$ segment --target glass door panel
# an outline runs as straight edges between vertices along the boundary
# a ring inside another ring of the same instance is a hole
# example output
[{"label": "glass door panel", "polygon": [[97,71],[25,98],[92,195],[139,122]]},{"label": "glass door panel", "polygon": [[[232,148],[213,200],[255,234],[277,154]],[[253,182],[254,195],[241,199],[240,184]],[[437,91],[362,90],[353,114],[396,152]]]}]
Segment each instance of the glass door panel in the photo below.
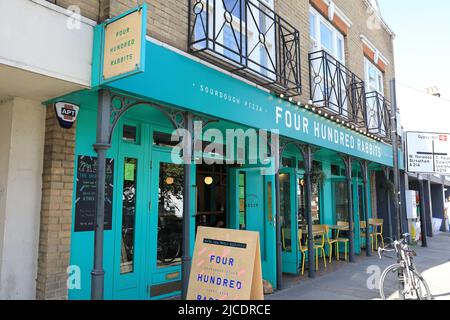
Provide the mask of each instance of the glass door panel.
[{"label": "glass door panel", "polygon": [[125,274],[132,273],[134,270],[135,244],[136,209],[136,194],[138,186],[137,185],[137,172],[138,160],[131,158],[125,158],[124,165],[123,185],[122,208],[122,235],[121,250],[120,273]]},{"label": "glass door panel", "polygon": [[157,268],[165,268],[171,266],[177,266],[181,264],[182,232],[183,208],[184,180],[184,166],[161,162],[159,166],[158,208],[158,224],[157,231],[158,235],[157,250]]},{"label": "glass door panel", "polygon": [[[161,152],[157,147],[152,153],[152,164],[150,184],[150,220],[147,239],[148,257],[147,261],[148,277],[147,295],[151,299],[169,297],[180,293],[181,288],[181,262],[183,238],[183,232],[182,225],[185,208],[183,207],[184,187],[184,165],[172,164],[170,150],[171,149],[161,148]],[[193,218],[190,223],[196,223]]]},{"label": "glass door panel", "polygon": [[299,252],[298,243],[298,213],[296,203],[297,202],[296,195],[297,197],[296,174],[295,169],[283,169],[280,173],[279,183],[280,185],[280,212],[282,247],[282,268],[284,273],[294,274],[298,274],[298,250]]}]

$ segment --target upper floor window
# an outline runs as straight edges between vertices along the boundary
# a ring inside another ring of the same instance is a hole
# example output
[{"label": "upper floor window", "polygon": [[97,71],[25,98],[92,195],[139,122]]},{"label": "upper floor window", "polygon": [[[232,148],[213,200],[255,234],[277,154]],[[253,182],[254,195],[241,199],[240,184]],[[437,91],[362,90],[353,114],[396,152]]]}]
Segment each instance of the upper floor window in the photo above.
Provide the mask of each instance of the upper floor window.
[{"label": "upper floor window", "polygon": [[[202,39],[208,31],[213,41],[209,41],[209,47],[216,52],[233,61],[240,64],[247,65],[252,69],[257,70],[263,75],[271,79],[275,79],[276,58],[275,51],[275,31],[273,11],[274,5],[274,0],[224,0],[208,1],[204,0],[199,2],[202,7],[201,17],[196,20],[195,29],[195,39]],[[199,48],[206,45],[204,42],[200,42],[195,45]],[[207,15],[206,7],[210,11]],[[246,15],[246,21],[242,18]]]},{"label": "upper floor window", "polygon": [[277,14],[274,10],[274,0],[189,0],[189,19],[190,23],[189,48],[191,52],[223,68],[243,76],[276,92],[295,96],[300,94],[301,88],[300,59],[300,34],[298,30]]},{"label": "upper floor window", "polygon": [[330,54],[340,62],[345,65],[345,54],[344,37],[342,33],[340,32],[322,16],[319,12],[312,8],[310,8],[310,35],[312,43],[312,51],[317,51],[324,50]]},{"label": "upper floor window", "polygon": [[364,57],[365,71],[366,92],[377,92],[381,94],[382,95],[384,95],[384,79],[382,71],[372,63],[369,59],[365,58]]}]

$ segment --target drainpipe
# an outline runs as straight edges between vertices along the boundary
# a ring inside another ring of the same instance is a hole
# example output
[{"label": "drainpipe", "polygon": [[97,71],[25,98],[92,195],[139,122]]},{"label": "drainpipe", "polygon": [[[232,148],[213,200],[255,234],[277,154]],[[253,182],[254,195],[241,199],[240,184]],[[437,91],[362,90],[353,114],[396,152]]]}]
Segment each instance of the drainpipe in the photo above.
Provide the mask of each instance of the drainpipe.
[{"label": "drainpipe", "polygon": [[187,141],[183,141],[184,155],[183,153],[184,169],[184,184],[183,207],[184,209],[182,225],[183,232],[182,255],[182,299],[185,300],[187,299],[188,288],[190,275],[192,257],[191,256],[191,209],[191,200],[192,194],[191,189],[191,170],[193,143],[193,115],[189,111],[185,116],[185,128],[188,134],[183,138]]},{"label": "drainpipe", "polygon": [[354,246],[354,216],[353,199],[352,176],[352,156],[345,156],[346,168],[346,173],[347,191],[348,201],[349,223],[349,262],[355,262],[354,253],[355,253]]},{"label": "drainpipe", "polygon": [[400,189],[399,185],[400,179],[398,151],[398,135],[400,134],[397,130],[397,110],[396,87],[396,82],[395,78],[390,81],[391,96],[392,104],[392,113],[391,117],[392,127],[391,131],[392,137],[393,153],[394,163],[393,168],[394,172],[393,176],[394,180],[394,206],[395,214],[397,221],[397,239],[400,239],[402,234],[402,223],[400,207],[401,200],[400,199]]},{"label": "drainpipe", "polygon": [[110,119],[110,106],[111,100],[109,91],[103,89],[99,91],[98,102],[97,137],[97,141],[93,147],[97,154],[96,173],[96,212],[95,219],[94,242],[94,265],[91,274],[91,300],[104,300],[104,277],[105,273],[103,267],[104,231],[105,190],[106,172],[106,152],[112,147],[109,143]]},{"label": "drainpipe", "polygon": [[370,245],[371,243],[370,238],[371,240],[370,234],[369,211],[370,213],[369,201],[368,184],[368,180],[369,170],[367,161],[363,161],[363,176],[364,174],[363,181],[364,190],[365,202],[365,210],[366,232],[366,254],[369,258],[372,254],[371,249],[372,251],[372,249]]},{"label": "drainpipe", "polygon": [[312,220],[312,210],[311,206],[312,198],[312,150],[310,145],[306,145],[304,154],[305,166],[305,186],[306,208],[306,212],[308,227],[308,254],[309,278],[315,278],[314,251],[313,223]]}]

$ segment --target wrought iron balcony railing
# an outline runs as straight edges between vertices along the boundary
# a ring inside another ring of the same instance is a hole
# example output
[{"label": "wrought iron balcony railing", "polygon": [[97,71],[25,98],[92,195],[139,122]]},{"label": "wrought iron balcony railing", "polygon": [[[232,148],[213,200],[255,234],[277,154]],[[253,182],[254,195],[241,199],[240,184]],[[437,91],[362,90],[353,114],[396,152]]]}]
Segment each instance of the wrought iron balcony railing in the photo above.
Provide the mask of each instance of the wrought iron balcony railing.
[{"label": "wrought iron balcony railing", "polygon": [[310,95],[314,105],[324,109],[328,114],[354,124],[357,128],[366,128],[367,124],[365,94],[365,82],[358,77],[341,63],[325,51],[320,51],[309,53],[310,76]]},{"label": "wrought iron balcony railing", "polygon": [[391,134],[391,104],[384,96],[379,93],[375,91],[376,92],[370,92],[366,94],[367,119],[368,131],[372,134],[384,139],[390,141],[392,137]]},{"label": "wrought iron balcony railing", "polygon": [[300,53],[300,36],[297,30],[261,1],[257,0],[189,0],[189,47],[191,52],[216,65],[245,77],[276,92],[288,96],[295,96],[301,94]]}]

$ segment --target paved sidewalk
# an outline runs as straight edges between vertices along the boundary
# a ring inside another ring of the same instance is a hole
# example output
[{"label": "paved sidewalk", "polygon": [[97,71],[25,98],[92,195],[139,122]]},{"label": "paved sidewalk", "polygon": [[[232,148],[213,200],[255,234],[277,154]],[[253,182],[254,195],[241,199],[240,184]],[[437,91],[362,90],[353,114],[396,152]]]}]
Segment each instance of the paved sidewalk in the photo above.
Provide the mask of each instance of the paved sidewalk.
[{"label": "paved sidewalk", "polygon": [[[350,264],[346,263],[345,266],[340,267],[335,271],[313,279],[305,278],[294,283],[290,281],[287,283],[288,288],[266,297],[267,300],[368,300],[379,299],[379,294],[377,289],[369,289],[375,282],[374,272],[382,272],[384,268],[396,261],[395,260],[385,259],[379,260],[378,256],[375,252],[373,257],[367,258],[359,257],[356,263]],[[414,247],[418,255],[416,258],[416,265],[418,269],[423,275],[429,285],[434,299],[439,300],[450,300],[450,234],[444,234],[442,233],[432,238],[428,238],[428,248]]]}]

